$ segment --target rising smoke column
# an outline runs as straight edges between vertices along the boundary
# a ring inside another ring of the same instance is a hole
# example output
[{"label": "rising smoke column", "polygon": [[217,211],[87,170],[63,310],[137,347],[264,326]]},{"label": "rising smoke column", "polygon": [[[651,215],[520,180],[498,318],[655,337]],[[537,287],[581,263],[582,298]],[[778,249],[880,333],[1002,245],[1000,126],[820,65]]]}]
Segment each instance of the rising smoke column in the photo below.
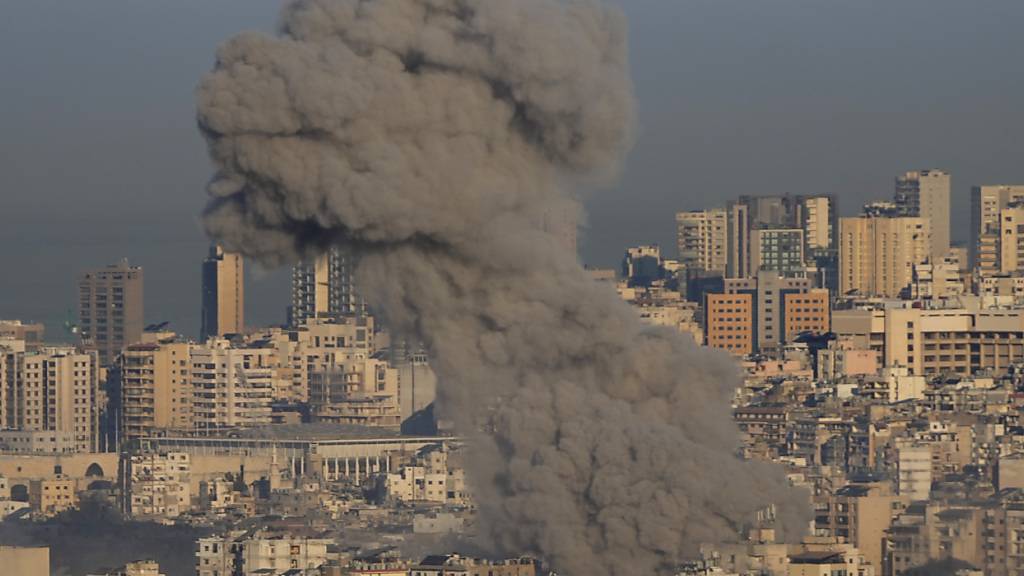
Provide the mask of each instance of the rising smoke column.
[{"label": "rising smoke column", "polygon": [[568,575],[670,574],[672,563],[699,543],[730,539],[765,504],[778,504],[783,527],[797,533],[806,521],[806,499],[792,492],[775,466],[739,461],[728,399],[738,377],[726,357],[697,347],[674,332],[644,326],[609,287],[597,284],[540,224],[551,211],[573,206],[571,187],[612,178],[631,139],[633,104],[627,63],[625,25],[621,13],[590,0],[307,0],[286,7],[278,38],[249,32],[227,42],[198,90],[199,122],[218,170],[209,188],[212,198],[203,219],[210,235],[228,248],[270,263],[286,262],[341,242],[361,254],[357,276],[364,294],[392,327],[424,342],[439,378],[438,410],[474,441],[468,464],[481,509],[480,536],[500,553],[536,552]]}]

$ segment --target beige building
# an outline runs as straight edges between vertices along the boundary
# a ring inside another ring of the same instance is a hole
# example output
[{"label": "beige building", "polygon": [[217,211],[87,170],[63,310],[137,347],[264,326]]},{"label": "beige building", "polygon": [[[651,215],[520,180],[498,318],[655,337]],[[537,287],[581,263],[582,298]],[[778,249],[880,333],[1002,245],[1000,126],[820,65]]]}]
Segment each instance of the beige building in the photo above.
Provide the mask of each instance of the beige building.
[{"label": "beige building", "polygon": [[29,503],[33,512],[49,517],[74,508],[79,504],[74,480],[68,478],[58,477],[53,479],[30,481],[28,488]]},{"label": "beige building", "polygon": [[332,544],[331,540],[296,536],[285,534],[232,532],[221,536],[217,536],[200,539],[197,544],[197,576],[262,576],[268,574],[283,574],[290,570],[302,571],[316,569],[328,561],[327,547]]},{"label": "beige building", "polygon": [[398,370],[389,366],[386,360],[362,357],[332,362],[314,375],[309,382],[309,403],[313,421],[341,424],[381,427],[397,427],[402,423],[399,402],[399,377]]},{"label": "beige building", "polygon": [[140,340],[143,332],[143,272],[141,267],[131,267],[125,259],[117,264],[86,272],[79,281],[79,312],[81,335],[86,345],[98,351],[100,360],[103,365],[111,364],[124,347]]},{"label": "beige building", "polygon": [[883,310],[835,310],[832,314],[832,330],[840,337],[848,338],[859,346],[877,351],[883,359],[883,366],[906,366],[911,374],[925,376],[944,373],[968,375],[984,370],[1002,374],[1014,363],[1024,359],[1024,310],[990,309],[945,309],[892,308]]},{"label": "beige building", "polygon": [[898,297],[903,289],[912,283],[914,265],[922,263],[929,258],[931,246],[929,222],[925,218],[878,215],[864,215],[864,216],[840,219],[839,262],[839,287],[842,294],[857,293],[871,296]]},{"label": "beige building", "polygon": [[676,214],[678,255],[680,263],[688,269],[696,269],[725,275],[728,261],[728,220],[726,210],[720,209],[680,212]]},{"label": "beige building", "polygon": [[1003,210],[1015,205],[1024,200],[1024,185],[972,186],[971,195],[971,225],[969,250],[970,266],[976,269],[981,277],[997,274],[1000,269],[1001,242],[1000,236],[1001,228],[1000,217]]},{"label": "beige building", "polygon": [[220,246],[212,246],[208,257],[202,264],[202,297],[201,340],[205,340],[210,337],[244,333],[244,315],[244,274],[243,259],[240,254],[224,252]]},{"label": "beige building", "polygon": [[950,212],[951,180],[948,171],[933,170],[912,171],[896,178],[895,189],[895,201],[905,216],[925,218],[929,223],[931,232],[929,255],[931,261],[936,262],[942,259],[950,249]]},{"label": "beige building", "polygon": [[127,472],[129,496],[127,500],[130,506],[126,512],[134,520],[168,522],[190,511],[192,502],[191,481],[191,462],[190,455],[186,453],[151,453],[130,456],[125,462],[130,466]]},{"label": "beige building", "polygon": [[814,526],[815,535],[828,536],[848,542],[860,550],[867,562],[874,567],[876,574],[882,574],[882,562],[884,555],[883,542],[886,531],[890,528],[894,516],[909,500],[892,494],[887,485],[881,484],[852,484],[837,490],[834,494],[814,496],[815,517]]},{"label": "beige building", "polygon": [[0,564],[3,568],[4,573],[19,576],[49,576],[50,572],[49,548],[43,547],[22,547],[0,546]]},{"label": "beige building", "polygon": [[234,348],[226,339],[210,339],[206,344],[194,346],[191,353],[191,374],[193,390],[192,420],[195,428],[205,430],[266,425],[271,423],[271,407],[277,363],[274,350],[270,348]]},{"label": "beige building", "polygon": [[128,441],[151,435],[160,430],[183,430],[193,428],[192,412],[191,344],[172,340],[163,342],[134,344],[125,349],[119,360],[121,384],[121,440]]},{"label": "beige building", "polygon": [[[47,347],[35,352],[13,352],[0,349],[0,355],[4,356],[4,370],[0,372],[0,403],[2,407],[0,421],[9,431],[21,433],[4,439],[32,449],[18,451],[45,450],[49,447],[58,452],[79,451],[83,452],[94,451],[98,449],[99,387],[97,357],[95,352],[81,353],[72,348],[60,347]],[[74,442],[69,447],[68,440]]]}]

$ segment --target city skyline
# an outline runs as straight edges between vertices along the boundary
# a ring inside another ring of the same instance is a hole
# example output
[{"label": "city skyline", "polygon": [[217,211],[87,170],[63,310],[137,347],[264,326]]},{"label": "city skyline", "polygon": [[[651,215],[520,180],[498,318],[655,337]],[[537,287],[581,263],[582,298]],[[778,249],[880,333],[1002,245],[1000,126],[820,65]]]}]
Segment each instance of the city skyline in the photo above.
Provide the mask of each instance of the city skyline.
[{"label": "city skyline", "polygon": [[[632,24],[632,65],[638,93],[640,132],[622,184],[587,196],[587,223],[579,238],[584,262],[612,266],[627,246],[656,242],[669,251],[674,246],[675,222],[662,214],[711,206],[742,194],[836,194],[842,216],[852,216],[865,201],[890,197],[894,178],[910,169],[942,168],[953,174],[953,240],[966,242],[970,186],[1024,182],[1014,143],[1023,121],[1011,95],[1020,93],[1021,77],[1003,72],[1014,67],[1011,25],[1024,11],[1018,2],[993,2],[977,9],[952,2],[910,2],[896,6],[823,6],[810,11],[800,2],[780,2],[741,11],[734,2],[671,4],[644,1],[622,4]],[[0,315],[45,321],[53,338],[75,306],[74,279],[80,272],[126,258],[148,270],[147,323],[173,319],[174,328],[189,334],[199,333],[201,259],[210,247],[196,221],[210,167],[194,127],[193,89],[197,75],[210,66],[212,49],[229,34],[274,23],[277,2],[230,4],[180,3],[148,10],[113,2],[76,7],[44,2],[15,7],[19,17],[5,19],[0,68],[20,89],[0,115],[7,129],[0,161],[0,188],[5,196],[0,216],[0,240],[20,250],[4,250],[2,265],[27,272],[0,280],[6,295]],[[247,283],[250,321],[255,325],[285,322],[289,270],[261,271],[251,266]],[[914,43],[896,32],[908,20],[930,31]],[[159,32],[136,35],[157,23],[191,29],[187,37]],[[30,40],[49,47],[30,59],[16,47]],[[75,211],[55,210],[63,201],[77,204]],[[61,42],[76,42],[75,52],[62,51]],[[75,81],[73,106],[63,101]],[[55,157],[65,166],[51,171]]]}]

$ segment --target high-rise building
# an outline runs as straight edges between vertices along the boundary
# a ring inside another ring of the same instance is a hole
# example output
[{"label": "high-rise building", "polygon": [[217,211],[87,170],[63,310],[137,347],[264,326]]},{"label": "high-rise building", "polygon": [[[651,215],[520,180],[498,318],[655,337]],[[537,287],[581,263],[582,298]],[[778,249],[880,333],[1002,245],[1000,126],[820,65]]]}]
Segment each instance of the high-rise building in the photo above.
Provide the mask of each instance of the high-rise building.
[{"label": "high-rise building", "polygon": [[710,210],[680,212],[676,214],[677,232],[677,242],[679,261],[688,270],[697,270],[725,275],[728,261],[728,223],[727,212],[723,209],[712,209]]},{"label": "high-rise building", "polygon": [[841,294],[857,293],[866,295],[896,298],[913,281],[913,266],[930,258],[930,231],[927,218],[898,216],[874,208],[863,216],[840,219],[839,286]]},{"label": "high-rise building", "polygon": [[126,441],[153,435],[160,430],[186,430],[192,428],[192,390],[190,344],[185,342],[169,341],[133,344],[125,349],[119,359],[119,367],[121,395],[121,414],[120,437]]},{"label": "high-rise building", "polygon": [[208,258],[204,260],[202,267],[202,311],[201,340],[205,341],[208,337],[244,333],[244,281],[243,258],[238,254],[224,252],[220,246],[212,246]]},{"label": "high-rise building", "polygon": [[950,212],[951,180],[948,172],[934,169],[908,172],[895,179],[895,203],[900,209],[903,216],[926,218],[929,222],[931,233],[929,255],[932,262],[939,262],[950,249]]},{"label": "high-rise building", "polygon": [[337,247],[332,247],[321,255],[301,262],[293,268],[292,281],[292,304],[289,310],[289,324],[293,327],[298,327],[308,318],[362,315],[366,313],[366,304],[355,288],[354,273],[354,258],[350,251]]},{"label": "high-rise building", "polygon": [[970,268],[977,271],[980,277],[985,277],[1000,273],[1001,266],[1001,238],[1002,226],[1000,220],[1001,212],[1024,202],[1024,185],[1008,186],[1004,185],[972,187],[971,202],[971,227],[969,247]]},{"label": "high-rise building", "polygon": [[761,271],[772,271],[787,277],[792,277],[803,275],[805,271],[804,240],[804,230],[793,228],[766,227],[753,230],[751,234],[751,277]]},{"label": "high-rise building", "polygon": [[[724,283],[724,292],[728,296],[749,294],[751,304],[748,330],[753,334],[753,347],[755,351],[777,349],[803,332],[828,332],[830,327],[829,298],[827,290],[814,288],[812,280],[806,277],[784,277],[775,271],[761,270],[754,278],[726,279]],[[705,320],[711,346],[710,335],[720,322],[709,310]]]},{"label": "high-rise building", "polygon": [[818,265],[830,269],[821,271],[827,276],[833,273],[836,246],[837,216],[835,198],[829,195],[795,196],[742,196],[728,204],[726,211],[727,225],[727,276],[733,278],[745,278],[755,276],[758,270],[757,255],[755,251],[756,231],[764,229],[801,229],[801,256],[805,263]]},{"label": "high-rise building", "polygon": [[101,364],[110,365],[124,347],[140,340],[144,329],[143,310],[143,271],[141,267],[130,266],[126,259],[117,264],[86,272],[79,280],[79,315],[82,338],[87,348],[98,350]]},{"label": "high-rise building", "polygon": [[5,441],[25,444],[11,447],[20,452],[82,452],[97,451],[99,443],[99,383],[96,352],[78,352],[72,348],[48,347],[35,352],[0,350],[5,357],[0,378],[3,402],[2,425]]}]

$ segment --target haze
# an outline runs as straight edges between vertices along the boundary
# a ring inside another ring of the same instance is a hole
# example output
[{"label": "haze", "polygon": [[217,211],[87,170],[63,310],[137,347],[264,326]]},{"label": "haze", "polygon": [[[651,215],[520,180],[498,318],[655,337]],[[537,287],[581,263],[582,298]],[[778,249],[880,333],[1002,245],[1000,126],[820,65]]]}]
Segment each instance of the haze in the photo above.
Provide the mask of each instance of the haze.
[{"label": "haze", "polygon": [[[657,242],[673,251],[673,211],[716,204],[741,194],[837,193],[843,213],[852,213],[866,200],[891,196],[893,176],[909,168],[942,167],[954,177],[954,240],[966,240],[968,187],[976,183],[1024,183],[1020,141],[1024,130],[1022,56],[1017,27],[1024,18],[1024,3],[1014,0],[963,3],[955,0],[849,1],[620,0],[630,19],[633,73],[639,101],[640,135],[622,182],[614,189],[591,193],[586,200],[591,219],[581,238],[581,255],[588,264],[614,265],[628,245]],[[211,66],[215,45],[240,30],[273,28],[280,1],[74,2],[6,2],[0,22],[0,77],[5,91],[0,116],[0,290],[9,297],[0,302],[0,316],[46,321],[51,339],[60,339],[60,325],[75,306],[74,279],[80,271],[126,257],[146,268],[146,320],[175,319],[176,330],[195,336],[199,322],[199,265],[208,247],[196,217],[207,200],[203,188],[213,170],[195,126],[195,82]],[[282,323],[287,297],[287,273],[255,271],[247,287],[250,324]]]}]

